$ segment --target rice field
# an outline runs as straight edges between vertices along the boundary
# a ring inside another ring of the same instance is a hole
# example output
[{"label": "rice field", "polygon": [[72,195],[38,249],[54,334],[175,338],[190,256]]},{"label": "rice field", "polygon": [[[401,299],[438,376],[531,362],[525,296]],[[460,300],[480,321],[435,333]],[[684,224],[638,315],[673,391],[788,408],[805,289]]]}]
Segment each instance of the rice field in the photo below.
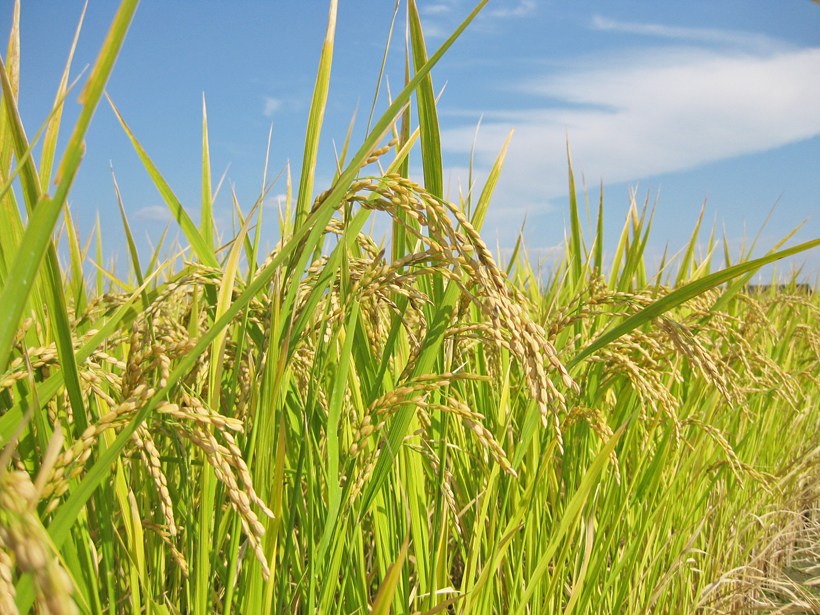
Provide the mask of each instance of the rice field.
[{"label": "rice field", "polygon": [[[633,200],[614,254],[603,253],[603,201],[591,215],[569,169],[570,226],[564,251],[552,271],[542,272],[521,240],[503,262],[481,240],[482,224],[504,163],[506,145],[478,196],[449,203],[444,195],[435,98],[429,71],[487,1],[481,2],[437,52],[427,50],[414,0],[408,1],[408,78],[362,144],[346,142],[332,186],[313,185],[334,44],[336,1],[332,2],[298,179],[287,178],[287,202],[277,221],[261,220],[264,191],[251,209],[234,202],[238,233],[216,234],[206,121],[203,116],[202,203],[195,222],[121,117],[120,122],[185,237],[183,245],[162,242],[143,263],[121,206],[130,264],[125,276],[106,266],[100,227],[85,242],[65,205],[84,150],[83,141],[138,2],[124,0],[80,95],[82,113],[73,128],[60,125],[71,59],[44,127],[30,142],[16,109],[20,48],[16,26],[3,62],[0,142],[0,614],[410,613],[436,614],[820,612],[817,584],[820,555],[820,297],[792,276],[765,289],[747,286],[759,267],[820,245],[820,239],[785,249],[786,238],[760,258],[723,251],[713,228],[704,259],[696,249],[704,228],[654,275],[644,256],[652,218],[647,205]],[[374,215],[390,217],[390,236],[383,242],[362,232]],[[261,226],[277,224],[280,240],[269,254],[261,248]],[[409,152],[423,160],[423,177],[409,179]],[[56,146],[60,129],[72,131],[66,150],[58,160]]]}]

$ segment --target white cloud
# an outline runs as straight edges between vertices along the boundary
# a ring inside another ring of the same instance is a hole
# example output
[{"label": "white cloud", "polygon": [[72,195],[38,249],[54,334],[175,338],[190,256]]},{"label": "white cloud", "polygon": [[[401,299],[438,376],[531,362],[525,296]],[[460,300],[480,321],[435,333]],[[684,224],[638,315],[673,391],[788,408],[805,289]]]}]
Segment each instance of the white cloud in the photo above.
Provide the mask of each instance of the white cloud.
[{"label": "white cloud", "polygon": [[287,202],[287,194],[281,194],[271,195],[269,194],[264,201],[264,207],[267,208],[280,209],[284,212],[285,207]]},{"label": "white cloud", "polygon": [[278,111],[282,106],[282,101],[279,99],[271,97],[265,97],[264,102],[264,108],[263,112],[266,117],[272,117],[276,111]]},{"label": "white cloud", "polygon": [[452,33],[448,29],[437,23],[436,23],[434,19],[426,19],[422,21],[422,29],[425,40],[433,40],[446,39]]},{"label": "white cloud", "polygon": [[135,220],[150,222],[168,222],[171,218],[171,214],[168,208],[164,206],[150,206],[139,209],[134,215]]},{"label": "white cloud", "polygon": [[[602,176],[607,182],[634,181],[662,173],[692,168],[702,164],[775,148],[820,134],[820,48],[759,53],[705,50],[696,48],[651,48],[607,60],[584,61],[571,69],[532,77],[518,85],[519,92],[542,100],[541,108],[485,113],[476,147],[476,166],[489,170],[510,129],[516,129],[498,190],[519,209],[543,209],[548,200],[567,193],[566,138],[568,132],[577,179],[583,173],[595,185]],[[474,124],[443,131],[442,142],[446,150],[468,153],[474,139]]]},{"label": "white cloud", "polygon": [[463,12],[462,0],[435,0],[431,2],[418,2],[418,8],[422,18],[422,29],[426,40],[436,40],[445,39],[452,34],[453,24],[453,19],[458,18],[458,15]]},{"label": "white cloud", "polygon": [[769,49],[783,44],[765,35],[739,31],[731,31],[709,28],[695,28],[619,21],[596,15],[591,20],[591,28],[597,30],[612,31],[679,40],[685,40],[705,43],[722,44],[763,49]]},{"label": "white cloud", "polygon": [[427,14],[432,15],[446,13],[450,12],[452,9],[452,3],[443,2],[434,4],[424,5],[420,7],[420,13],[427,15]]},{"label": "white cloud", "polygon": [[498,18],[517,17],[523,17],[529,15],[534,12],[536,5],[535,0],[520,0],[516,7],[504,7],[489,11],[488,16]]}]

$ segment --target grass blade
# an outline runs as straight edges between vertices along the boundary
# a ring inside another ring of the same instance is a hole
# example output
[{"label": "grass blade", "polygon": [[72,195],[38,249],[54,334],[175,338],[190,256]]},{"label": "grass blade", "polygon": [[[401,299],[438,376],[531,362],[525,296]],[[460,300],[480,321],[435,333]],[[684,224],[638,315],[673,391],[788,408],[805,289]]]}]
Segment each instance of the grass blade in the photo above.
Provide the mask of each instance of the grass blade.
[{"label": "grass blade", "polygon": [[582,276],[583,266],[586,260],[586,256],[582,251],[582,231],[579,216],[575,183],[571,160],[571,156],[568,135],[567,138],[567,152],[569,179],[570,232],[570,241],[567,250],[567,256],[571,263],[574,285],[578,284]]},{"label": "grass blade", "polygon": [[[428,72],[420,82],[416,91],[421,139],[422,158],[424,173],[425,187],[434,197],[443,198],[443,188],[440,134],[437,116],[435,94],[431,77]],[[416,73],[428,62],[427,53],[419,16],[415,0],[408,0],[408,6],[413,63]]]},{"label": "grass blade", "polygon": [[319,141],[327,99],[332,61],[335,34],[338,0],[331,0],[326,35],[324,40],[316,82],[308,120],[301,174],[295,214],[295,228],[301,227],[309,213],[313,195],[316,162]]},{"label": "grass blade", "polygon": [[[138,253],[124,208],[121,196],[113,169],[111,165],[112,179],[125,233],[132,265],[131,270],[134,271],[138,285],[143,286],[144,279]],[[148,298],[144,291],[143,296],[143,305],[147,310],[148,304]]]},{"label": "grass blade", "polygon": [[200,231],[205,243],[212,253],[214,249],[214,231],[213,208],[211,186],[211,177],[207,119],[207,114],[204,93],[203,94],[203,145],[202,168],[202,205]]},{"label": "grass blade", "polygon": [[[9,42],[7,50],[6,61],[8,78],[13,98],[9,98],[4,94],[2,98],[3,107],[10,101],[16,101],[19,90],[20,56],[20,0],[15,0]],[[12,148],[4,147],[0,153],[0,168],[4,177],[8,176],[10,172],[13,152]],[[2,109],[0,115],[0,144],[8,144],[8,110]]]},{"label": "grass blade", "polygon": [[594,260],[594,270],[600,274],[603,270],[603,197],[604,193],[603,188],[603,181],[602,179],[600,189],[600,196],[598,212],[596,237],[595,237]]},{"label": "grass blade", "polygon": [[675,285],[679,286],[684,280],[688,279],[695,248],[697,241],[702,220],[705,212],[706,202],[704,201],[699,215],[698,220],[683,257],[679,271],[677,276]]},{"label": "grass blade", "polygon": [[86,0],[79,21],[55,100],[54,106],[56,110],[49,122],[43,143],[40,164],[40,177],[42,194],[47,192],[51,176],[65,96],[67,92],[69,74],[73,58],[86,12],[88,1]]},{"label": "grass blade", "polygon": [[511,129],[494,163],[480,196],[471,220],[471,224],[477,231],[481,230],[491,199],[502,170],[509,145],[511,141],[514,131]]},{"label": "grass blade", "polygon": [[405,561],[409,544],[409,533],[405,538],[397,559],[389,566],[371,606],[371,615],[387,615],[390,610],[403,566]]},{"label": "grass blade", "polygon": [[215,268],[219,268],[219,264],[212,249],[202,237],[190,217],[184,209],[175,195],[135,137],[127,125],[111,99],[108,97],[109,102],[150,176],[182,230],[194,251],[204,265]]}]

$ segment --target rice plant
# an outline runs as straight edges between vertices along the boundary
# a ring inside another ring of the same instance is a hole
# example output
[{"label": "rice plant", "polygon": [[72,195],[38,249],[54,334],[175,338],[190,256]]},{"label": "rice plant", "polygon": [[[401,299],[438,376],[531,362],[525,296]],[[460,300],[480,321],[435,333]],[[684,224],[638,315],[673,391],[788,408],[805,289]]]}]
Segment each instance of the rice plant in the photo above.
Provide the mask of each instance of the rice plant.
[{"label": "rice plant", "polygon": [[[332,1],[297,186],[289,184],[276,247],[266,255],[260,245],[262,192],[250,212],[234,202],[240,229],[230,238],[216,236],[205,113],[203,109],[202,205],[199,224],[191,218],[111,101],[123,128],[186,238],[163,258],[161,244],[143,267],[121,205],[131,268],[126,280],[105,269],[100,226],[94,231],[95,257],[83,247],[65,202],[83,154],[83,141],[137,4],[124,0],[81,94],[83,110],[55,172],[54,163],[71,58],[44,128],[30,141],[15,107],[19,76],[19,2],[3,65],[0,151],[0,613],[474,613],[634,613],[755,612],[791,608],[819,612],[815,586],[820,484],[820,301],[794,280],[761,292],[746,287],[751,275],[763,265],[820,245],[820,239],[751,260],[750,251],[713,263],[714,231],[706,260],[696,257],[700,223],[679,259],[652,276],[644,259],[652,214],[633,200],[611,264],[604,264],[602,200],[593,232],[582,227],[570,164],[570,235],[559,265],[545,276],[520,242],[502,265],[480,239],[483,221],[504,163],[505,145],[476,204],[444,199],[436,106],[430,70],[487,2],[481,2],[437,52],[428,55],[415,2],[408,0],[407,81],[357,150],[346,141],[334,183],[320,193],[314,175],[333,53],[337,5]],[[381,246],[361,230],[376,211],[392,220],[389,241]],[[415,147],[423,162],[423,178],[410,179],[408,155]],[[90,262],[97,273],[91,286],[84,276]],[[42,138],[42,154],[37,165],[31,151]]]}]

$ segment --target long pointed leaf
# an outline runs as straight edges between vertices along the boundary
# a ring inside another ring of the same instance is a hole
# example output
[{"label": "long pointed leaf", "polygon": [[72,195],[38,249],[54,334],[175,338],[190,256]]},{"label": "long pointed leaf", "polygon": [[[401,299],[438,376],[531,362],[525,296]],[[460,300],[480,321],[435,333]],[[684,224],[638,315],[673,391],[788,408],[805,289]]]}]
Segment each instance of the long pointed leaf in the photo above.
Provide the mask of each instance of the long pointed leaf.
[{"label": "long pointed leaf", "polygon": [[211,177],[209,147],[206,104],[204,94],[203,95],[203,144],[202,167],[202,208],[201,215],[200,232],[206,244],[212,252],[214,249],[214,233],[213,206],[211,190]]},{"label": "long pointed leaf", "polygon": [[[438,198],[443,198],[443,188],[440,134],[436,106],[435,94],[430,74],[428,72],[419,84],[417,91],[417,99],[421,137],[422,159],[426,191]],[[427,53],[418,12],[415,0],[408,0],[408,5],[413,62],[416,72],[427,63]]]},{"label": "long pointed leaf", "polygon": [[511,129],[494,163],[483,189],[471,220],[471,224],[477,231],[481,230],[493,193],[498,181],[514,131]]},{"label": "long pointed leaf", "polygon": [[150,176],[185,235],[194,251],[204,264],[210,267],[219,268],[219,264],[213,251],[202,237],[191,219],[171,189],[127,125],[109,96],[108,100]]},{"label": "long pointed leaf", "polygon": [[52,170],[63,107],[63,101],[68,85],[70,70],[89,0],[86,0],[79,21],[55,100],[56,112],[49,122],[43,144],[40,165],[40,173],[41,189],[43,193],[47,192]]},{"label": "long pointed leaf", "polygon": [[648,306],[601,336],[577,355],[567,362],[567,368],[575,365],[598,350],[627,333],[643,325],[667,311],[676,307],[712,288],[743,274],[758,269],[763,266],[789,256],[820,246],[820,238],[764,257],[743,263],[734,266],[707,276],[684,286]]},{"label": "long pointed leaf", "polygon": [[297,229],[306,219],[310,209],[314,184],[316,162],[319,140],[327,98],[332,61],[335,34],[338,0],[331,0],[326,34],[320,59],[320,63],[309,116],[305,142],[305,146],[295,216],[295,225]]}]

